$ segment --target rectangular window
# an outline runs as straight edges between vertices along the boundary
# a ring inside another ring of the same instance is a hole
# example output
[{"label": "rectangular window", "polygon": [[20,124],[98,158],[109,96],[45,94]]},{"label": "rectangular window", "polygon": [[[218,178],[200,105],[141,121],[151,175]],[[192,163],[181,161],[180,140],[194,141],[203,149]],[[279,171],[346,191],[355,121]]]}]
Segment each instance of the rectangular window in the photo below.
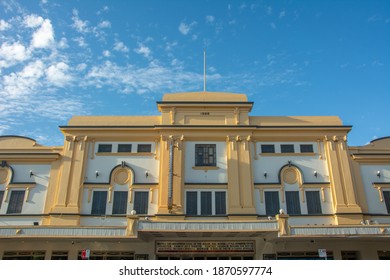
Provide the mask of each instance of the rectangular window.
[{"label": "rectangular window", "polygon": [[196,144],[195,147],[195,166],[216,166],[216,144]]},{"label": "rectangular window", "polygon": [[112,150],[112,144],[99,144],[98,147],[98,152],[100,153],[107,152],[105,153],[110,153]]},{"label": "rectangular window", "polygon": [[218,215],[225,215],[226,213],[226,192],[222,191],[219,191],[215,192],[215,214]]},{"label": "rectangular window", "polygon": [[4,251],[2,260],[44,260],[45,258],[45,251]]},{"label": "rectangular window", "polygon": [[147,191],[136,191],[134,195],[134,209],[136,212],[136,214],[148,214],[149,195],[149,192]]},{"label": "rectangular window", "polygon": [[301,144],[300,147],[300,152],[303,153],[312,153],[314,152],[313,147],[313,145],[311,144]]},{"label": "rectangular window", "polygon": [[114,192],[113,207],[112,214],[126,214],[127,210],[128,192],[126,191],[116,191]]},{"label": "rectangular window", "polygon": [[1,208],[4,195],[4,191],[0,191],[0,210]]},{"label": "rectangular window", "polygon": [[383,197],[386,205],[387,211],[390,215],[390,191],[383,191]]},{"label": "rectangular window", "polygon": [[265,193],[266,212],[267,217],[268,216],[274,216],[279,213],[280,207],[279,196],[279,192],[277,191],[268,191],[266,192]]},{"label": "rectangular window", "polygon": [[358,260],[359,258],[359,252],[357,251],[341,251],[341,259],[344,260]]},{"label": "rectangular window", "polygon": [[296,215],[297,215],[301,214],[301,210],[299,196],[299,192],[297,191],[286,191],[285,194],[286,194],[286,198],[287,214]]},{"label": "rectangular window", "polygon": [[68,260],[68,251],[52,251],[51,260]]},{"label": "rectangular window", "polygon": [[151,153],[151,144],[138,144],[137,147],[137,152],[140,153]]},{"label": "rectangular window", "polygon": [[195,192],[189,191],[191,192],[186,192],[186,211],[187,215],[197,215],[197,192]]},{"label": "rectangular window", "polygon": [[212,215],[212,193],[210,192],[201,192],[201,215]]},{"label": "rectangular window", "polygon": [[196,192],[187,192],[186,195],[186,211],[187,215],[198,215],[198,193]]},{"label": "rectangular window", "polygon": [[281,153],[294,153],[294,145],[290,144],[282,144],[281,147]]},{"label": "rectangular window", "polygon": [[308,214],[322,214],[321,203],[320,196],[320,192],[318,191],[306,191],[306,200],[307,204]]},{"label": "rectangular window", "polygon": [[10,198],[7,211],[7,214],[17,214],[22,212],[22,208],[25,195],[25,191],[23,190],[15,190],[11,192]]},{"label": "rectangular window", "polygon": [[275,153],[275,147],[274,145],[264,144],[265,145],[261,145],[261,153]]},{"label": "rectangular window", "polygon": [[92,207],[91,214],[94,215],[105,215],[106,213],[107,195],[107,191],[94,191],[93,194]]},{"label": "rectangular window", "polygon": [[118,144],[118,153],[126,152],[130,153],[132,150],[132,145],[130,144]]}]

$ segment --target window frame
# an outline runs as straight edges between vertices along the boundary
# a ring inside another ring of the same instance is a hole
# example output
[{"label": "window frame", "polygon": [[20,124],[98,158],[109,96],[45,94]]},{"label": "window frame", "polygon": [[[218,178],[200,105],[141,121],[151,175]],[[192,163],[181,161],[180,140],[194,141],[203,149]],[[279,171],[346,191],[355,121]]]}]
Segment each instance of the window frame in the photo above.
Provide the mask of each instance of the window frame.
[{"label": "window frame", "polygon": [[386,209],[388,214],[390,214],[390,191],[382,191],[383,195],[383,200],[385,203]]},{"label": "window frame", "polygon": [[[187,216],[223,216],[227,215],[227,190],[187,190],[186,193],[186,208],[185,206]],[[205,204],[207,205],[208,211],[205,211]],[[189,199],[192,199],[191,205],[189,202]]]},{"label": "window frame", "polygon": [[[206,166],[216,167],[217,165],[217,145],[215,144],[195,144],[195,167],[208,167]],[[211,148],[211,152],[210,154],[210,150]]]},{"label": "window frame", "polygon": [[[126,144],[122,143],[124,144],[118,144],[117,148],[117,152],[120,153],[131,153],[132,151],[132,144]],[[129,148],[130,149],[121,150],[121,148],[123,149],[125,147]]]},{"label": "window frame", "polygon": [[[321,215],[323,214],[322,209],[320,193],[320,191],[316,190],[310,190],[306,191],[305,191],[307,210],[307,211],[309,215]],[[319,209],[319,212],[318,212],[314,210]],[[315,197],[314,199],[314,195],[315,193]],[[310,195],[307,194],[310,193]],[[314,205],[314,207],[311,206]]]},{"label": "window frame", "polygon": [[[107,197],[108,191],[96,190],[93,191],[92,200],[91,211],[91,215],[95,215],[100,216],[108,214],[107,213]],[[105,197],[98,197],[97,194],[102,195],[105,193]],[[104,206],[103,205],[103,201],[105,201]],[[104,208],[104,213],[103,211]]]},{"label": "window frame", "polygon": [[300,202],[299,191],[285,191],[285,196],[286,208],[287,214],[292,215],[302,215],[301,203]]},{"label": "window frame", "polygon": [[[137,144],[137,153],[151,153],[152,149],[152,145],[150,144]],[[142,149],[145,149],[145,150],[144,152]],[[144,148],[148,147],[148,149],[147,149]]]},{"label": "window frame", "polygon": [[314,153],[314,148],[313,144],[300,144],[300,153]]},{"label": "window frame", "polygon": [[[127,213],[128,199],[128,191],[114,191],[113,197],[112,214],[115,215],[124,215]],[[125,196],[123,197],[120,196]]]},{"label": "window frame", "polygon": [[[274,216],[278,214],[279,214],[280,206],[280,202],[279,191],[264,191],[264,198],[265,208],[265,212],[267,216]],[[267,200],[270,199],[269,203],[268,204]],[[277,211],[272,211],[275,210]],[[276,200],[275,198],[276,196]],[[275,203],[276,201],[276,205]]]},{"label": "window frame", "polygon": [[[295,153],[295,149],[294,144],[282,144],[280,145],[281,153]],[[292,150],[290,149],[291,147],[292,149]]]},{"label": "window frame", "polygon": [[0,208],[1,210],[3,199],[4,201],[4,197],[5,191],[4,190],[0,190]]},{"label": "window frame", "polygon": [[[98,151],[96,152],[101,153],[111,153],[112,151],[112,146],[114,145],[110,144],[105,144],[101,143],[103,144],[98,144]],[[108,148],[109,146],[109,150],[108,152]],[[106,149],[107,147],[107,151]]]},{"label": "window frame", "polygon": [[[10,196],[7,209],[6,214],[21,214],[22,212],[24,202],[25,198],[26,192],[25,190],[12,190],[10,194]],[[15,195],[17,194],[18,196]]]},{"label": "window frame", "polygon": [[[270,154],[275,153],[275,145],[273,144],[261,144],[261,153],[268,153]],[[269,149],[271,150],[268,150]]]},{"label": "window frame", "polygon": [[[147,215],[149,211],[149,191],[134,191],[133,210],[135,210],[137,215]],[[147,201],[142,201],[144,199]],[[146,211],[141,211],[141,210],[145,210]],[[137,201],[140,200],[142,200],[141,201]]]}]

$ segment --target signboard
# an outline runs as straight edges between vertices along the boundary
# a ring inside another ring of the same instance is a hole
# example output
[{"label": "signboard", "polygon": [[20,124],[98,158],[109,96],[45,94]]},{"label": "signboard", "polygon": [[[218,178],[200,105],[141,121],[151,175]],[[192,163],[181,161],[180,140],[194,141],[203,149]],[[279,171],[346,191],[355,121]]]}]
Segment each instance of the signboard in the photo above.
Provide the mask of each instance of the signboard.
[{"label": "signboard", "polygon": [[326,249],[318,249],[318,254],[320,258],[327,258],[327,254]]},{"label": "signboard", "polygon": [[205,254],[209,253],[218,254],[234,253],[241,254],[255,254],[255,241],[156,241],[156,254]]}]

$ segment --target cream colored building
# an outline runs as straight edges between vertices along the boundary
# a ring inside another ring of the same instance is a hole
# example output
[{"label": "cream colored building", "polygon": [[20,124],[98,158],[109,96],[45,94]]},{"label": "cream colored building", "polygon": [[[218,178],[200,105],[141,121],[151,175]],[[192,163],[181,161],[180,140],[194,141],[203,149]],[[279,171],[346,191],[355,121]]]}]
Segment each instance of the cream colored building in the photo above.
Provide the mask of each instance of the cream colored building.
[{"label": "cream colored building", "polygon": [[254,102],[248,102],[246,95],[214,92],[190,92],[164,95],[162,101],[157,103],[159,116],[74,116],[61,130],[66,138],[62,147],[45,147],[26,137],[14,136],[0,136],[0,259],[80,259],[87,256],[91,259],[311,259],[323,257],[318,250],[325,249],[328,259],[390,259],[390,138],[382,138],[360,147],[349,147],[346,140],[351,127],[343,125],[339,117],[281,117],[249,116]]}]

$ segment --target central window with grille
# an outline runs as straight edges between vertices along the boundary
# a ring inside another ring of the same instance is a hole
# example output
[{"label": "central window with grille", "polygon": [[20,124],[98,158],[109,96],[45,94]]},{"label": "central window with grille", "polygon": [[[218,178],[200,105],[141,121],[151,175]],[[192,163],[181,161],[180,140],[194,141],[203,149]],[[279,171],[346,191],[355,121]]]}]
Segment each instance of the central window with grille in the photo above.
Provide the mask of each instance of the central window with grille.
[{"label": "central window with grille", "polygon": [[195,166],[216,166],[216,144],[196,144],[195,147]]}]

